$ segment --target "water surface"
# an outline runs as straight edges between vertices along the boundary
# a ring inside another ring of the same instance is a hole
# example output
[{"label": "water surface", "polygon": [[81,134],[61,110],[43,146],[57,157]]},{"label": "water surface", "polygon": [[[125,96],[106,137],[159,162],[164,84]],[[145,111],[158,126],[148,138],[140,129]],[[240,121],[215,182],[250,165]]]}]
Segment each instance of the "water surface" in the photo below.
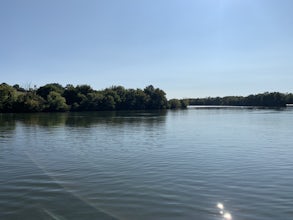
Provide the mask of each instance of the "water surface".
[{"label": "water surface", "polygon": [[225,218],[217,207],[218,202],[224,203],[225,212],[229,212],[234,220],[293,220],[293,114],[293,110],[229,109],[207,109],[201,108],[182,111],[150,112],[114,112],[80,113],[30,114],[0,114],[0,219],[105,219],[128,220],[185,219],[220,220]]}]

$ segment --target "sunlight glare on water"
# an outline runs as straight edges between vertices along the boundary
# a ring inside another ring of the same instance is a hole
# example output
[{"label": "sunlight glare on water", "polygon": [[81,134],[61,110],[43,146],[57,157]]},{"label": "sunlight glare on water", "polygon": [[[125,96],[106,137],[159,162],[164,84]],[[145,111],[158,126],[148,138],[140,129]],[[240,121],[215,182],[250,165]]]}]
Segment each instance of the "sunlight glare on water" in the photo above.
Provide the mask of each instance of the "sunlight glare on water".
[{"label": "sunlight glare on water", "polygon": [[220,209],[219,213],[222,215],[225,220],[231,220],[232,219],[232,215],[228,212],[225,210],[223,203],[218,203],[217,206],[218,209]]},{"label": "sunlight glare on water", "polygon": [[223,210],[224,209],[224,205],[222,203],[218,203],[217,206],[219,209]]},{"label": "sunlight glare on water", "polygon": [[228,213],[224,213],[223,217],[227,220],[231,220],[232,218],[231,214],[227,212]]}]

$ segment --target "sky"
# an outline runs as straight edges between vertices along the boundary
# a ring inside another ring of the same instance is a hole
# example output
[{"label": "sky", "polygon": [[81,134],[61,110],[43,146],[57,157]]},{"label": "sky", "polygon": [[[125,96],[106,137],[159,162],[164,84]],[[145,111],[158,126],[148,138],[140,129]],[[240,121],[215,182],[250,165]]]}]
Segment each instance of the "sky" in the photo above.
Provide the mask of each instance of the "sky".
[{"label": "sky", "polygon": [[254,94],[268,91],[293,92],[293,0],[85,0],[0,0],[0,82],[5,82],[11,85],[18,84],[24,87],[36,85],[37,87],[50,83],[71,84],[76,85],[87,84],[98,90],[115,85],[121,85],[127,88],[143,88],[150,85],[163,89],[169,98],[181,98]]}]

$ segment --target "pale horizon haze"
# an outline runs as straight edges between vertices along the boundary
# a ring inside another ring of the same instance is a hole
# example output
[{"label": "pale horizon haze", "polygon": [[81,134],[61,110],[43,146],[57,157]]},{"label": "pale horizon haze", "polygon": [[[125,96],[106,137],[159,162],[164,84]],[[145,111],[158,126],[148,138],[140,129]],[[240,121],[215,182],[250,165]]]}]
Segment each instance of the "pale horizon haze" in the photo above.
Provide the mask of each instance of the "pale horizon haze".
[{"label": "pale horizon haze", "polygon": [[180,98],[255,94],[268,91],[293,92],[293,0],[126,0],[9,0],[0,0],[0,83],[41,86],[50,83],[71,84],[75,85],[87,84],[98,90],[115,85],[121,85],[127,88],[143,88],[150,84],[163,89],[169,98]]}]

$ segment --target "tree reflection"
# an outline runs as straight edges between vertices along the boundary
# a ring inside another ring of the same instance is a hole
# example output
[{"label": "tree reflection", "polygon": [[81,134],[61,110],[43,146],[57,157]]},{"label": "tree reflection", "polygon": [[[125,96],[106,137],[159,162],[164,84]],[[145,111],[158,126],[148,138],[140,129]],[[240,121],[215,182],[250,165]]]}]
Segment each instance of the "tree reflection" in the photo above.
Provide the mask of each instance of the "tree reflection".
[{"label": "tree reflection", "polygon": [[15,132],[16,122],[13,114],[0,114],[0,141],[3,142],[4,142],[6,138],[9,138],[13,136]]},{"label": "tree reflection", "polygon": [[14,131],[17,122],[18,122],[26,126],[57,127],[67,126],[70,127],[90,127],[95,126],[101,124],[106,124],[112,126],[117,126],[129,124],[134,125],[142,124],[155,126],[165,122],[167,111],[161,111],[125,111],[85,112],[61,113],[54,113],[12,114],[1,114],[0,121],[0,127],[1,131],[5,131],[9,128]]}]

